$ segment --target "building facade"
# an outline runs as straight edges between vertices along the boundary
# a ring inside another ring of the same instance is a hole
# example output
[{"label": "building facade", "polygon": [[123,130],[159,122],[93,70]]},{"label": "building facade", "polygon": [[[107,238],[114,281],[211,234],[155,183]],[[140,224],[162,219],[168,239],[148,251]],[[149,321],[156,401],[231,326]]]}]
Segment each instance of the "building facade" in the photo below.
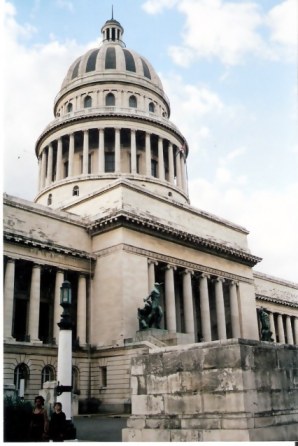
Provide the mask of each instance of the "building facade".
[{"label": "building facade", "polygon": [[[189,200],[186,168],[189,149],[186,139],[170,119],[170,104],[159,78],[151,64],[136,52],[125,48],[122,25],[112,18],[102,26],[102,44],[76,60],[69,69],[54,103],[54,119],[39,136],[35,148],[39,166],[38,192],[34,202],[4,195],[4,384],[13,385],[31,401],[46,382],[56,380],[61,283],[67,279],[72,286],[73,350],[73,394],[83,408],[86,401],[96,399],[102,411],[128,411],[131,400],[130,371],[131,359],[157,346],[198,343],[235,338],[260,340],[260,326],[257,309],[263,307],[270,313],[270,326],[275,343],[298,344],[298,285],[255,272],[253,268],[261,259],[250,252],[247,242],[248,230],[233,223],[192,207]],[[161,305],[164,313],[161,330],[152,330],[145,336],[140,332],[137,311],[156,282],[162,283]]]}]

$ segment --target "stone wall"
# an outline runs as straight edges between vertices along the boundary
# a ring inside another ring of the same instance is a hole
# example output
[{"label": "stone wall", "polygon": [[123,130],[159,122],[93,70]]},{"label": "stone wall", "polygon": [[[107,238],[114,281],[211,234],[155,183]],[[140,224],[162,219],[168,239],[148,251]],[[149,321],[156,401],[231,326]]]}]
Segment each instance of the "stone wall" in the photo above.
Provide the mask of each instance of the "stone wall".
[{"label": "stone wall", "polygon": [[127,428],[123,430],[123,441],[149,441],[153,442],[186,441],[297,441],[298,423],[298,346],[278,345],[265,342],[236,339],[231,340],[172,347],[161,348],[132,360],[131,378],[132,396],[132,414],[127,423]]}]

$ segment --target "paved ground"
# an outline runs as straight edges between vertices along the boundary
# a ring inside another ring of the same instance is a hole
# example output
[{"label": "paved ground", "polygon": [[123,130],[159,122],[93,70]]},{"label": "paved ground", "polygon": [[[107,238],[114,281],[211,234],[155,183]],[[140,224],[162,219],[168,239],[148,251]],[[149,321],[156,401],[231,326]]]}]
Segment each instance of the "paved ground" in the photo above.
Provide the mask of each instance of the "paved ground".
[{"label": "paved ground", "polygon": [[90,442],[94,441],[101,442],[122,442],[122,435],[121,431],[126,425],[128,415],[87,415],[85,416],[81,415],[73,418],[73,422],[76,428],[77,432],[77,440],[81,442]]}]

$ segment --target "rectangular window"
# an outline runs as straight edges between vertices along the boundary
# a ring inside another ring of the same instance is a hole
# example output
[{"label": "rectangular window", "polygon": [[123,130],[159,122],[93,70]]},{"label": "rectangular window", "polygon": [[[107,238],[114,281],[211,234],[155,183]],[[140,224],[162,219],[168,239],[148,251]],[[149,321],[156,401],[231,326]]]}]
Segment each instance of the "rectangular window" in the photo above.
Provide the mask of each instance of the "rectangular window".
[{"label": "rectangular window", "polygon": [[151,161],[151,174],[153,177],[157,177],[157,161],[153,159]]},{"label": "rectangular window", "polygon": [[113,152],[105,152],[105,172],[114,172],[115,170],[115,157]]},{"label": "rectangular window", "polygon": [[100,388],[106,388],[107,386],[107,368],[106,366],[102,366],[101,368],[100,366]]}]

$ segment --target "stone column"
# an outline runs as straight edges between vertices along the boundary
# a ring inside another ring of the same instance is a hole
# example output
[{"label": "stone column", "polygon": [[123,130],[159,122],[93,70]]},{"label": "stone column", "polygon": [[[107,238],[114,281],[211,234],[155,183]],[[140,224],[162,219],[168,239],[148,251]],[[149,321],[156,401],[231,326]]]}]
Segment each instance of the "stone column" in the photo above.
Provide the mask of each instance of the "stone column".
[{"label": "stone column", "polygon": [[292,345],[294,344],[293,335],[292,327],[291,322],[291,318],[288,314],[286,317],[286,327],[287,343]]},{"label": "stone column", "polygon": [[53,147],[51,142],[48,147],[48,158],[47,171],[46,186],[48,186],[50,185],[52,181],[53,169]]},{"label": "stone column", "polygon": [[294,330],[295,344],[298,345],[298,317],[295,317],[294,320]]},{"label": "stone column", "polygon": [[57,324],[59,323],[61,318],[60,317],[62,313],[63,309],[60,305],[60,289],[64,280],[64,272],[58,269],[56,273],[55,284],[54,306],[54,310],[53,331],[53,336],[56,340],[56,344],[58,344],[59,336],[59,328]]},{"label": "stone column", "polygon": [[83,133],[83,171],[82,173],[86,175],[87,173],[88,175],[89,151],[89,134],[88,130],[84,130]]},{"label": "stone column", "polygon": [[187,187],[186,170],[186,161],[184,156],[182,155],[180,156],[181,166],[181,178],[182,188],[184,192],[187,192]]},{"label": "stone column", "polygon": [[41,265],[33,265],[32,272],[31,280],[30,297],[29,314],[29,318],[28,333],[30,337],[30,341],[33,342],[39,341],[38,333],[39,329],[40,302],[41,273]]},{"label": "stone column", "polygon": [[131,172],[132,174],[136,174],[137,172],[137,161],[136,142],[136,132],[135,130],[131,130]]},{"label": "stone column", "polygon": [[208,282],[207,280],[209,276],[203,273],[200,277],[200,304],[201,320],[202,330],[203,342],[207,342],[212,340],[211,335],[211,327],[210,312],[209,299],[208,286]]},{"label": "stone column", "polygon": [[215,290],[216,306],[217,324],[218,338],[221,340],[227,339],[226,329],[225,310],[224,304],[223,287],[223,283],[224,279],[219,277],[215,280]]},{"label": "stone column", "polygon": [[283,326],[282,315],[280,314],[278,314],[277,320],[278,324],[278,328],[279,342],[280,343],[284,344],[285,342],[284,328]]},{"label": "stone column", "polygon": [[176,332],[176,308],[175,299],[174,276],[174,267],[168,264],[165,273],[165,290],[166,312],[166,316],[167,330],[169,331]]},{"label": "stone column", "polygon": [[193,297],[191,279],[192,272],[188,270],[185,270],[183,274],[183,297],[184,311],[185,325],[185,329],[186,333],[191,334],[193,337],[193,342],[194,340],[194,316]]},{"label": "stone column", "polygon": [[163,139],[160,137],[159,136],[158,143],[158,176],[160,180],[164,180],[165,178],[164,160],[163,149]]},{"label": "stone column", "polygon": [[62,179],[62,140],[61,136],[58,140],[57,150],[56,169],[56,180],[58,181]]},{"label": "stone column", "polygon": [[41,189],[45,186],[46,180],[46,161],[47,163],[46,156],[46,151],[44,147],[41,156],[41,164],[40,181],[40,189]]},{"label": "stone column", "polygon": [[151,139],[150,134],[146,132],[145,140],[145,144],[146,162],[146,176],[151,176]]},{"label": "stone column", "polygon": [[119,173],[120,171],[121,173],[121,161],[120,142],[120,128],[115,128],[115,172]]},{"label": "stone column", "polygon": [[14,292],[15,270],[15,259],[8,259],[5,272],[4,285],[4,316],[3,320],[4,330],[4,338],[8,340],[13,340],[12,333],[13,314],[14,302]]},{"label": "stone column", "polygon": [[68,177],[72,177],[74,174],[74,135],[75,137],[74,133],[71,133],[69,136],[69,145],[68,164]]},{"label": "stone column", "polygon": [[272,337],[274,341],[275,343],[276,341],[276,336],[274,320],[274,315],[271,311],[269,314],[270,331],[272,332]]},{"label": "stone column", "polygon": [[149,259],[148,260],[148,292],[150,293],[153,288],[155,281],[155,265],[157,265],[157,262],[153,260]]},{"label": "stone column", "polygon": [[80,346],[86,345],[86,331],[87,309],[87,305],[86,282],[86,278],[84,274],[80,274],[78,284],[78,293],[77,316],[77,334],[79,341]]},{"label": "stone column", "polygon": [[237,286],[236,282],[232,281],[230,284],[230,302],[231,316],[232,334],[233,338],[239,338],[241,337],[240,326],[239,309],[238,305]]},{"label": "stone column", "polygon": [[180,157],[181,157],[180,153],[177,148],[177,151],[175,155],[176,169],[176,186],[180,188],[182,187],[181,169]]},{"label": "stone column", "polygon": [[97,131],[99,131],[99,138],[98,157],[98,172],[100,173],[104,173],[105,169],[105,162],[104,143],[104,129],[101,128]]},{"label": "stone column", "polygon": [[174,185],[174,162],[173,149],[173,145],[170,141],[169,143],[168,150],[169,169],[169,182]]}]

